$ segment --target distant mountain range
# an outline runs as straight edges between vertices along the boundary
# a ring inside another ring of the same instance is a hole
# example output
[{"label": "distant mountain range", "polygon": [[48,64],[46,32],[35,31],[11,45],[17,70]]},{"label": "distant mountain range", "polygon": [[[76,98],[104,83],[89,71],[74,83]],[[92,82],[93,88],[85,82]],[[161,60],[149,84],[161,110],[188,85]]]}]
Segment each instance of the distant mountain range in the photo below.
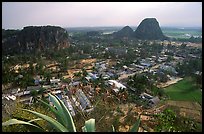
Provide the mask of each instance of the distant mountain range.
[{"label": "distant mountain range", "polygon": [[113,33],[113,36],[116,37],[120,38],[123,37],[131,37],[144,40],[161,40],[168,39],[168,37],[164,36],[159,25],[158,21],[154,18],[147,18],[142,21],[134,32],[133,31],[129,26],[127,26],[123,28],[117,32]]},{"label": "distant mountain range", "polygon": [[[155,18],[146,18],[140,23],[138,27],[134,26],[130,27],[131,26],[119,27],[86,27],[64,28],[53,26],[31,26],[25,27],[21,30],[6,30],[2,29],[2,54],[9,54],[30,53],[41,52],[52,49],[57,50],[69,47],[69,42],[68,29],[70,33],[72,32],[85,32],[89,36],[99,36],[103,33],[107,33],[111,36],[118,38],[122,38],[126,37],[144,40],[161,40],[168,39],[167,34],[171,36],[168,37],[173,37],[178,36],[183,37],[184,34],[190,36],[195,34],[202,38],[202,29],[198,28],[190,28],[178,29],[180,28],[166,27],[160,28],[159,23]],[[169,33],[169,31],[173,31],[173,34]],[[187,33],[183,34],[185,30]],[[175,30],[177,32],[175,35]],[[182,30],[182,32],[178,31]],[[165,34],[164,36],[163,31]]]},{"label": "distant mountain range", "polygon": [[[88,32],[93,31],[106,32],[115,31],[115,32],[120,30],[125,26],[97,26],[93,27],[65,27],[64,29],[68,30],[70,32]],[[202,28],[203,27],[182,27],[174,26],[176,27],[170,26],[160,26],[160,27],[162,31],[165,30],[173,29],[180,30],[178,29],[183,30],[200,30],[201,32]],[[137,28],[137,26],[128,26],[130,27],[134,30],[138,29]]]}]

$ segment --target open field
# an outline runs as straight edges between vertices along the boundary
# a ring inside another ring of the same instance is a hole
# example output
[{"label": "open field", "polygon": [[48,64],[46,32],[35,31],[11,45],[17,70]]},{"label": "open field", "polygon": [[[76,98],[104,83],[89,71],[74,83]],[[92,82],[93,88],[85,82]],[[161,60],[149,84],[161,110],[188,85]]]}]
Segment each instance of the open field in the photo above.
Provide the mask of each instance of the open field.
[{"label": "open field", "polygon": [[170,86],[166,88],[165,89],[166,94],[170,97],[171,100],[180,101],[190,101],[197,102],[201,104],[202,104],[202,91],[197,87],[196,86],[193,80],[189,78],[184,78],[184,79],[175,84]]},{"label": "open field", "polygon": [[202,32],[201,28],[162,28],[162,30],[164,34],[165,35],[169,37],[180,38],[190,38],[192,36],[202,36]]},{"label": "open field", "polygon": [[179,109],[179,113],[181,116],[188,117],[192,118],[199,122],[202,122],[202,108],[197,102],[187,101],[175,101],[169,100],[168,102],[167,100],[167,105],[170,106],[178,107]]}]

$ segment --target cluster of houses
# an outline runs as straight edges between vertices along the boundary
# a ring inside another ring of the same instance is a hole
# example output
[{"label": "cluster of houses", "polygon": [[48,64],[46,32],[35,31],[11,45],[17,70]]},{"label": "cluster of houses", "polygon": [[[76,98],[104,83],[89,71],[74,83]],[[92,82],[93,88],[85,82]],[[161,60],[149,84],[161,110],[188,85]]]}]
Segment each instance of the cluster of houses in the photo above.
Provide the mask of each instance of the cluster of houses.
[{"label": "cluster of houses", "polygon": [[75,82],[70,83],[69,85],[61,82],[60,79],[56,79],[52,78],[54,79],[50,79],[50,85],[42,85],[30,86],[23,90],[22,92],[19,88],[17,91],[14,91],[10,94],[3,94],[2,96],[2,100],[12,101],[16,101],[17,97],[21,103],[28,104],[32,104],[34,99],[34,96],[32,96],[32,91],[36,91],[37,92],[41,89],[43,88],[44,89],[42,94],[38,94],[37,97],[39,97],[39,98],[43,96],[49,100],[50,100],[50,104],[52,105],[52,103],[48,95],[48,93],[50,93],[54,94],[61,100],[62,100],[67,107],[70,111],[70,113],[74,116],[76,113],[77,109],[79,109],[83,111],[91,111],[93,108],[89,99],[82,90],[82,89],[75,88],[75,92],[73,91],[73,87],[78,84]]},{"label": "cluster of houses", "polygon": [[[173,56],[172,55],[173,60],[167,61],[169,56],[165,53],[170,51],[165,46],[160,54],[144,58],[139,58],[128,65],[124,65],[118,69],[115,65],[123,61],[120,58],[114,65],[110,65],[106,60],[101,60],[94,63],[95,70],[88,71],[87,76],[84,77],[87,82],[87,86],[83,85],[80,79],[75,78],[71,79],[71,83],[64,83],[59,79],[54,78],[50,79],[50,84],[43,85],[41,84],[44,80],[44,78],[39,76],[35,77],[34,82],[35,86],[30,86],[23,90],[18,89],[10,94],[3,94],[1,99],[5,99],[9,101],[16,101],[16,98],[20,98],[20,101],[29,104],[33,103],[33,96],[31,96],[33,90],[38,91],[42,88],[45,89],[43,92],[44,97],[48,97],[48,93],[56,94],[65,104],[70,111],[73,116],[75,115],[78,109],[82,111],[87,112],[93,110],[92,101],[96,93],[99,89],[90,84],[93,81],[99,79],[103,79],[112,91],[117,94],[121,90],[128,90],[128,89],[124,81],[130,76],[141,73],[146,72],[153,74],[158,74],[166,72],[170,72],[170,75],[166,74],[170,80],[177,75],[176,67],[177,63],[182,62],[186,57],[195,58],[199,57],[195,54],[190,53],[179,53],[179,50],[175,52]],[[149,106],[155,106],[159,102],[159,98],[150,95],[146,93],[140,95],[141,99],[148,102]],[[128,54],[127,49],[109,47],[105,49],[106,52],[110,52],[114,54],[121,55]],[[46,66],[46,68],[56,72],[60,70],[59,64],[55,65]],[[19,66],[15,66],[15,70],[18,70]],[[139,50],[135,49],[138,51],[135,53],[139,53]]]},{"label": "cluster of houses", "polygon": [[[100,78],[97,76],[101,75],[104,77],[102,77],[105,81],[106,79],[106,84],[110,87],[112,91],[116,94],[120,91],[123,90],[128,90],[128,89],[125,82],[123,82],[123,79],[120,79],[122,75],[128,76],[124,78],[128,78],[129,75],[133,75],[137,73],[142,72],[151,67],[156,64],[154,63],[152,63],[152,64],[148,66],[146,65],[144,59],[143,62],[138,65],[134,64],[134,67],[129,67],[124,65],[121,69],[115,69],[114,66],[109,66],[108,62],[102,61],[95,63],[95,67],[100,71],[97,72],[93,75],[92,73],[88,73],[88,78],[96,79]],[[148,102],[150,106],[153,106],[159,102],[159,98],[157,97],[152,96],[151,98],[147,98],[150,100]],[[141,98],[142,99],[145,101],[145,99]],[[117,77],[115,76],[119,76],[119,78]],[[142,66],[143,68],[139,67]],[[145,94],[147,94],[146,92]],[[149,96],[151,96],[150,94]],[[112,79],[113,78],[115,79]]]},{"label": "cluster of houses", "polygon": [[[16,98],[19,98],[19,101],[26,104],[32,104],[34,100],[34,96],[32,96],[32,91],[34,91],[34,89],[37,93],[41,88],[45,89],[42,95],[37,95],[37,97],[45,96],[49,100],[51,99],[48,97],[48,93],[51,93],[56,95],[61,100],[62,100],[69,110],[72,116],[75,116],[78,110],[80,110],[83,112],[88,112],[92,111],[94,107],[92,106],[91,101],[94,97],[96,91],[97,93],[97,89],[91,85],[83,86],[82,85],[81,81],[72,81],[68,84],[69,83],[64,83],[59,79],[54,78],[50,79],[50,84],[48,85],[41,85],[41,81],[43,81],[42,77],[37,76],[34,81],[35,85],[36,86],[30,86],[28,87],[22,91],[18,89],[16,92],[12,92],[12,94],[2,95],[2,99],[5,99],[9,101],[16,101]],[[120,82],[116,80],[111,79],[114,75],[115,74],[111,71],[107,71],[107,65],[108,64],[104,65],[106,63],[102,62],[100,62],[96,64],[97,69],[99,69],[101,73],[97,73],[91,72],[85,77],[88,82],[91,80],[91,81],[95,80],[99,78],[99,75],[101,75],[103,79],[107,80],[106,82],[109,87],[110,88],[111,88],[113,92],[117,94],[120,90],[124,89],[127,90],[127,87]],[[50,104],[52,105],[52,103],[50,100]]]},{"label": "cluster of houses", "polygon": [[[42,94],[38,94],[37,97],[40,97],[39,98],[43,96],[49,99],[47,100],[51,100],[48,96],[48,92],[56,95],[60,99],[61,99],[70,111],[73,117],[79,109],[80,110],[84,112],[89,112],[93,110],[93,107],[90,100],[94,98],[94,94],[97,89],[94,89],[93,85],[82,86],[82,82],[76,79],[74,79],[69,83],[63,83],[60,79],[54,78],[50,79],[50,84],[46,85],[42,85],[41,82],[44,81],[44,77],[36,76],[34,80],[35,86],[29,86],[25,89],[19,89],[15,91],[15,90],[10,94],[2,95],[2,99],[5,99],[9,101],[16,101],[16,98],[19,98],[19,101],[26,104],[32,104],[34,100],[34,96],[32,94],[33,91],[39,92],[42,88],[44,89]],[[106,78],[108,79],[112,77],[113,73],[109,72],[104,64],[104,62],[99,62],[96,66],[102,73],[96,73],[92,72],[88,73],[86,77],[85,77],[88,83],[89,82],[95,80],[99,78],[98,75],[102,75],[102,78]],[[108,83],[110,87],[114,87],[113,91],[117,92],[122,88],[126,88],[125,86],[121,84],[114,80],[109,80]],[[106,72],[101,71],[106,70]],[[52,102],[50,101],[51,106]]]}]

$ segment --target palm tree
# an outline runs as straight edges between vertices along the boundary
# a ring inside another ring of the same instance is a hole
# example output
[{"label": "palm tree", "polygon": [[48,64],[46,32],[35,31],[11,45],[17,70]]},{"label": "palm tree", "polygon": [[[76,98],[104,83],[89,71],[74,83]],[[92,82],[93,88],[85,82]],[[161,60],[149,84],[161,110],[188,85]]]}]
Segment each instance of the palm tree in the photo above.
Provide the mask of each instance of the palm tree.
[{"label": "palm tree", "polygon": [[44,78],[46,78],[46,82],[48,82],[48,84],[51,78],[51,72],[49,71],[44,71]]},{"label": "palm tree", "polygon": [[88,74],[85,68],[82,68],[82,76],[86,77]]},{"label": "palm tree", "polygon": [[41,98],[43,98],[44,91],[47,90],[45,88],[41,87],[38,92],[38,95],[41,95]]},{"label": "palm tree", "polygon": [[44,98],[43,97],[44,92],[46,89],[42,87],[37,91],[38,90],[31,90],[31,92],[30,93],[33,98],[34,102],[38,101],[37,100],[37,97],[40,96],[40,98]]},{"label": "palm tree", "polygon": [[76,73],[74,73],[74,76],[77,77],[81,77],[82,75],[82,73],[80,72]]},{"label": "palm tree", "polygon": [[31,92],[30,93],[33,98],[32,98],[34,101],[35,103],[37,99],[38,91],[36,90],[31,90]]}]

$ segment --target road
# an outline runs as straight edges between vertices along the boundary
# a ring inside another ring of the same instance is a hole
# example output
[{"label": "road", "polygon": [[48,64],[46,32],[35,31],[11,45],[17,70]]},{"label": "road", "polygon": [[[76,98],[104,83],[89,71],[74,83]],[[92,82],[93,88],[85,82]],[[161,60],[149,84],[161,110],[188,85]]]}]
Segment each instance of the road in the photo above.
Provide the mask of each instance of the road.
[{"label": "road", "polygon": [[[131,74],[124,74],[119,77],[118,80],[121,80],[126,79],[130,76],[134,76],[135,74],[139,74],[143,72],[148,71],[149,69],[143,69],[145,70],[138,71]],[[153,69],[158,68],[161,64],[158,64],[150,68],[151,69],[149,70]]]},{"label": "road", "polygon": [[162,88],[164,88],[170,85],[174,84],[183,79],[183,78],[178,77],[178,78],[168,81],[165,83],[161,83],[158,85],[157,86],[157,87]]}]

